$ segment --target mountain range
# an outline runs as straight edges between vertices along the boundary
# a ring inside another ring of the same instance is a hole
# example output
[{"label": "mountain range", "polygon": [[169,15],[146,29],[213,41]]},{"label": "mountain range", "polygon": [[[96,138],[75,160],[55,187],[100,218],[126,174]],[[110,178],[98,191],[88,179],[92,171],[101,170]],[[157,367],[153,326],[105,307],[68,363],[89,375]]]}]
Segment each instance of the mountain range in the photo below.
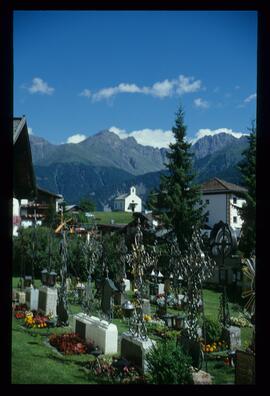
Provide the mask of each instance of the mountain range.
[{"label": "mountain range", "polygon": [[[63,195],[67,203],[78,203],[82,197],[87,197],[94,201],[98,210],[105,210],[113,206],[113,199],[118,195],[129,191],[132,185],[136,185],[137,193],[145,202],[151,189],[159,186],[160,174],[167,172],[165,166],[167,149],[140,145],[132,136],[122,140],[114,133],[106,129],[77,144],[67,144],[55,145],[38,136],[30,135],[30,140],[33,162],[38,186]],[[248,144],[247,137],[236,138],[228,133],[220,133],[213,136],[205,136],[196,141],[191,147],[196,175],[195,182],[202,182],[213,177],[218,177],[230,182],[240,183],[240,174],[237,168],[237,164],[241,159],[241,154]]]}]

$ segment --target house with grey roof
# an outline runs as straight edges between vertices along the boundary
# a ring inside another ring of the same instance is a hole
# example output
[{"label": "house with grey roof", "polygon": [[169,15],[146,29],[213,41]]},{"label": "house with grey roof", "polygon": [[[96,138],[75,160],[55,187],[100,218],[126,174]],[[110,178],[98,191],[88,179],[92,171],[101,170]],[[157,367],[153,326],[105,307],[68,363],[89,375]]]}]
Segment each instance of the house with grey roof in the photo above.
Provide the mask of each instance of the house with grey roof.
[{"label": "house with grey roof", "polygon": [[122,194],[118,196],[114,199],[114,210],[118,211],[131,212],[141,212],[142,210],[142,202],[141,198],[137,195],[136,194],[136,189],[133,185],[130,189],[130,193]]}]

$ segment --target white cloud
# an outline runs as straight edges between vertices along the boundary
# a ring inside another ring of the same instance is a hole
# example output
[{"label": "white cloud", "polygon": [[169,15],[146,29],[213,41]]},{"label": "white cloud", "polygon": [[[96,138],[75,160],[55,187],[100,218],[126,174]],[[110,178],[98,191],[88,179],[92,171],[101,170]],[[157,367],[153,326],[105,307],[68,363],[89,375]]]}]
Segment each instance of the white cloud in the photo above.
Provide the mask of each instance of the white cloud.
[{"label": "white cloud", "polygon": [[244,99],[244,103],[249,103],[251,101],[256,99],[257,95],[256,93],[249,95],[248,97]]},{"label": "white cloud", "polygon": [[153,129],[147,128],[140,130],[135,130],[131,132],[127,132],[126,130],[118,128],[114,126],[109,129],[109,130],[114,133],[118,135],[121,139],[125,139],[129,137],[134,137],[137,142],[142,145],[146,146],[150,146],[158,148],[164,147],[168,148],[170,143],[174,143],[175,141],[174,136],[171,130]]},{"label": "white cloud", "polygon": [[137,85],[133,84],[120,83],[118,86],[114,87],[103,88],[93,95],[93,100],[95,101],[99,101],[103,99],[107,99],[120,93],[142,93],[144,89],[139,88]]},{"label": "white cloud", "polygon": [[200,129],[196,134],[194,139],[190,139],[190,142],[193,144],[201,138],[205,136],[213,136],[222,133],[226,133],[231,135],[235,137],[235,138],[239,138],[247,134],[240,132],[236,132],[231,129],[225,128],[220,128],[215,130],[207,129]]},{"label": "white cloud", "polygon": [[89,97],[87,98],[91,97],[91,91],[89,89],[85,89],[78,95],[80,96]]},{"label": "white cloud", "polygon": [[73,135],[67,138],[67,143],[69,143],[76,144],[81,142],[87,138],[87,136],[82,134],[77,134]]},{"label": "white cloud", "polygon": [[154,84],[153,85],[149,92],[151,94],[154,96],[161,97],[161,98],[169,96],[172,96],[173,90],[174,85],[175,85],[174,81],[170,81],[166,79],[162,82],[157,82]]},{"label": "white cloud", "polygon": [[176,90],[178,94],[190,93],[197,92],[201,87],[201,80],[192,81],[194,80],[194,77],[185,77],[184,75],[180,75],[178,81],[178,86],[177,90]]},{"label": "white cloud", "polygon": [[209,103],[201,98],[198,98],[194,100],[194,105],[199,108],[205,108],[203,109],[209,108]]},{"label": "white cloud", "polygon": [[42,80],[41,78],[36,77],[32,79],[32,84],[29,88],[28,86],[28,91],[33,94],[34,93],[38,93],[50,95],[54,92],[55,89],[53,87],[49,87],[48,83]]},{"label": "white cloud", "polygon": [[[101,89],[92,95],[92,101],[99,101],[103,99],[108,99],[118,94],[123,93],[138,93],[146,95],[150,95],[156,97],[162,98],[169,97],[173,95],[182,95],[188,93],[192,93],[198,91],[201,87],[201,80],[194,80],[194,77],[185,77],[184,75],[180,75],[178,79],[174,79],[170,80],[166,79],[162,81],[155,82],[152,86],[146,86],[140,87],[133,83],[121,83],[116,86],[112,87],[106,87]],[[81,94],[82,96],[86,96],[90,97],[90,95],[83,94],[83,92],[90,91],[85,89]]]}]

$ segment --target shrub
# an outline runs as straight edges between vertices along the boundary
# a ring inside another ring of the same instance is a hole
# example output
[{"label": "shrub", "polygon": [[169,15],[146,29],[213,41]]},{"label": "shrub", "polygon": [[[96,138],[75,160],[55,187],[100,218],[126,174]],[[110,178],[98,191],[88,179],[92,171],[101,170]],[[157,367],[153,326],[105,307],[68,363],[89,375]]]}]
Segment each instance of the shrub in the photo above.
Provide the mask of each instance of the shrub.
[{"label": "shrub", "polygon": [[222,328],[220,323],[216,320],[206,317],[205,318],[205,322],[203,328],[203,335],[207,343],[212,343],[220,339],[221,335]]},{"label": "shrub", "polygon": [[160,342],[153,346],[147,354],[146,359],[148,365],[148,369],[151,380],[151,383],[158,384],[193,384],[190,368],[191,359],[186,355],[183,352],[180,346],[177,346],[175,341],[171,340],[167,340],[169,341]]},{"label": "shrub", "polygon": [[116,319],[123,319],[124,315],[123,316],[123,311],[121,305],[114,305],[113,308],[113,317]]}]

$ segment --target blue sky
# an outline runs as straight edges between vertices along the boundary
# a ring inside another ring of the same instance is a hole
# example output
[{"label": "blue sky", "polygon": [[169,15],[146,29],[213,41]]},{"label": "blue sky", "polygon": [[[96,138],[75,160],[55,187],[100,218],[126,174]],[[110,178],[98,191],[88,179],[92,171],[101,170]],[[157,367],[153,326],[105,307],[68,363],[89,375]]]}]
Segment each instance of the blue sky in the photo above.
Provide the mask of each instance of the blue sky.
[{"label": "blue sky", "polygon": [[25,114],[30,132],[53,143],[76,142],[101,130],[110,128],[122,138],[132,135],[141,143],[159,147],[168,145],[172,139],[171,128],[174,123],[175,113],[180,102],[184,106],[188,140],[204,135],[217,133],[223,130],[232,133],[246,133],[256,115],[257,15],[255,11],[82,11],[15,11],[14,16],[14,116]]}]

